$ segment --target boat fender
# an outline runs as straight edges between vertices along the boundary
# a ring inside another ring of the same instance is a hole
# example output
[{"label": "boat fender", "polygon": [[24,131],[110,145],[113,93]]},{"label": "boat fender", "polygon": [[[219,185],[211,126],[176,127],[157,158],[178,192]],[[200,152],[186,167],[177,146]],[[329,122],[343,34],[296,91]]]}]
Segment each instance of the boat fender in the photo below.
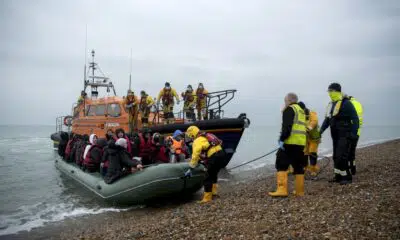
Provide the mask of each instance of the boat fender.
[{"label": "boat fender", "polygon": [[250,123],[250,121],[247,117],[246,113],[241,113],[238,117],[239,119],[243,119],[244,121],[244,127],[247,128],[249,127]]},{"label": "boat fender", "polygon": [[70,127],[68,126],[72,126],[72,116],[65,116],[63,120],[64,125]]}]

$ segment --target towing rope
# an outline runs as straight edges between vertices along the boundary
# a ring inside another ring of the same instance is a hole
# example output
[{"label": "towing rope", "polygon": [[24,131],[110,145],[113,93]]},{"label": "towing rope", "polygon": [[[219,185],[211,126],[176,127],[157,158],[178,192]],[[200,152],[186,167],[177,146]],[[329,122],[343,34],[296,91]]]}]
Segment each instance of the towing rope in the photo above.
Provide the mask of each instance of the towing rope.
[{"label": "towing rope", "polygon": [[236,168],[243,166],[258,160],[268,156],[277,151],[280,148],[277,148],[273,150],[272,151],[265,154],[254,159],[244,163],[236,166],[229,169],[226,169],[229,171]]}]

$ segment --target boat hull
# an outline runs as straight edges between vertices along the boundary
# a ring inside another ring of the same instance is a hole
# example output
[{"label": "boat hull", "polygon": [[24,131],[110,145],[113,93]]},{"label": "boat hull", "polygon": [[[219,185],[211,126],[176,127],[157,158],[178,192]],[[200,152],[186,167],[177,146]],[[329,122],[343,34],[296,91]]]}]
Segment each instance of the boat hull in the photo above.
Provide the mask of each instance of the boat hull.
[{"label": "boat hull", "polygon": [[193,171],[193,176],[189,178],[184,177],[184,173],[189,167],[188,163],[164,164],[153,165],[145,168],[144,170],[126,176],[111,184],[106,184],[99,172],[89,173],[83,171],[76,165],[57,159],[55,162],[56,167],[63,173],[83,186],[100,198],[106,201],[116,204],[142,204],[153,199],[183,194],[190,194],[196,192],[202,187],[205,176],[204,166],[200,165]]},{"label": "boat hull", "polygon": [[[197,126],[203,131],[209,132],[214,134],[223,141],[223,148],[226,153],[226,165],[222,167],[224,167],[227,165],[235,153],[244,131],[246,127],[248,127],[248,118],[228,118],[224,119],[218,119],[198,121],[190,123],[181,123],[162,125],[157,125],[150,128],[153,132],[157,132],[163,135],[172,135],[175,130],[185,131],[189,126],[193,125]],[[54,148],[58,148],[60,142],[65,142],[65,137],[62,136],[63,132],[58,132],[51,135],[51,139],[53,140],[53,144]]]}]

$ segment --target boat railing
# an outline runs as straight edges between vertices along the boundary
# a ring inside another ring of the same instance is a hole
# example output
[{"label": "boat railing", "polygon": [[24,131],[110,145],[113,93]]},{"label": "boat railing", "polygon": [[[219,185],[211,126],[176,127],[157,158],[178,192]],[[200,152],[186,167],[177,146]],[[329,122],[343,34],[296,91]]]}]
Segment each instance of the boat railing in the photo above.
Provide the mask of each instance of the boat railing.
[{"label": "boat railing", "polygon": [[[206,119],[220,119],[224,117],[224,111],[222,108],[235,97],[236,89],[228,89],[230,90],[225,90],[213,92],[208,93],[207,95],[206,106],[200,109],[202,110],[206,109]],[[181,110],[181,111],[174,113],[175,117],[182,119],[185,121],[187,120],[189,121],[193,119],[186,119],[185,120],[186,116],[185,112],[188,111]],[[195,115],[198,108],[194,108],[196,109],[193,109]]]},{"label": "boat railing", "polygon": [[[235,97],[236,89],[230,89],[226,90],[211,92],[207,94],[206,105],[205,107],[200,110],[206,109],[206,119],[220,119],[224,117],[224,113],[223,107]],[[175,119],[180,119],[184,122],[196,121],[194,119],[189,119],[185,116],[187,111],[192,111],[195,116],[197,113],[197,107],[192,110],[181,110],[177,112],[174,112]],[[155,116],[151,124],[156,125],[163,122],[164,116],[162,112],[162,104],[154,112]]]}]

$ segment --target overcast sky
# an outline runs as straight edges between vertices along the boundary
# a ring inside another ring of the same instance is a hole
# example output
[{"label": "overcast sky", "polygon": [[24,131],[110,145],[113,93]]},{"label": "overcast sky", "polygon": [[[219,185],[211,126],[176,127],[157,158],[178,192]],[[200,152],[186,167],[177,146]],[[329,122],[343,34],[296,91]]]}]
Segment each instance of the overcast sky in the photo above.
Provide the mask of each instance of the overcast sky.
[{"label": "overcast sky", "polygon": [[70,113],[72,103],[77,99],[83,84],[83,69],[85,61],[85,28],[88,27],[88,52],[95,48],[97,61],[102,69],[114,81],[118,95],[125,95],[128,85],[130,62],[130,49],[133,48],[133,90],[137,92],[143,89],[155,96],[167,80],[181,93],[189,83],[195,85],[200,81],[211,91],[235,88],[239,94],[226,110],[226,116],[246,112],[254,124],[273,125],[279,124],[284,95],[290,91],[296,92],[303,101],[322,116],[329,99],[326,91],[329,84],[334,81],[341,83],[344,92],[355,96],[364,104],[366,125],[398,125],[400,117],[397,104],[400,85],[400,6],[399,0],[387,1],[269,1],[265,0],[247,1],[232,0],[204,1],[145,0],[141,1],[83,1],[79,0],[57,1],[6,0],[0,2],[0,72],[1,76],[0,99],[1,124],[53,124],[56,116]]}]

